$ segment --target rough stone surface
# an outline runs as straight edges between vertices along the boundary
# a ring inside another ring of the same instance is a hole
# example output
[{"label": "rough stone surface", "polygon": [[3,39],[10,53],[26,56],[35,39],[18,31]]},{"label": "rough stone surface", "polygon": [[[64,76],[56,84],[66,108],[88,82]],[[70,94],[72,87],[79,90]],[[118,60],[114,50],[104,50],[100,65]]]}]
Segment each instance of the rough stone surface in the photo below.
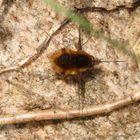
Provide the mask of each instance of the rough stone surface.
[{"label": "rough stone surface", "polygon": [[[70,108],[75,108],[79,109],[79,102],[80,95],[77,83],[73,82],[68,79],[68,84],[60,78],[58,79],[51,68],[48,56],[56,50],[63,47],[74,48],[76,43],[78,42],[78,27],[72,23],[67,26],[57,35],[53,39],[50,44],[48,49],[34,62],[29,66],[17,72],[13,72],[5,74],[0,77],[0,114],[13,114],[37,110],[43,110],[51,107]],[[68,140],[83,140],[85,139],[90,140],[95,139],[100,140],[104,139],[111,140],[136,140],[140,139],[140,105],[139,102],[134,104],[113,112],[107,115],[91,117],[76,120],[64,121],[44,121],[12,125],[0,126],[0,140],[53,140]],[[30,56],[48,35],[54,31],[60,25],[64,18],[54,12],[44,1],[32,0],[0,0],[0,69],[16,65],[19,62]],[[96,105],[104,103],[111,102],[127,95],[140,87],[140,73],[134,61],[120,51],[114,48],[107,42],[101,39],[92,38],[84,32],[82,34],[82,43],[86,42],[83,46],[83,50],[96,57],[102,60],[126,60],[126,63],[103,63],[98,66],[98,71],[89,73],[88,77],[85,78],[85,97],[83,105],[85,108],[92,105]],[[122,10],[107,14],[102,12],[86,13],[85,16],[90,20],[94,27],[110,34],[114,38],[126,42],[126,46],[132,49],[140,36],[140,6],[133,11]],[[95,6],[103,7],[110,9],[120,5],[129,5],[134,2],[131,0],[114,0],[110,1],[106,0],[79,0],[59,0],[59,2],[70,8],[77,7]],[[13,83],[8,83],[6,79],[13,81]]]}]

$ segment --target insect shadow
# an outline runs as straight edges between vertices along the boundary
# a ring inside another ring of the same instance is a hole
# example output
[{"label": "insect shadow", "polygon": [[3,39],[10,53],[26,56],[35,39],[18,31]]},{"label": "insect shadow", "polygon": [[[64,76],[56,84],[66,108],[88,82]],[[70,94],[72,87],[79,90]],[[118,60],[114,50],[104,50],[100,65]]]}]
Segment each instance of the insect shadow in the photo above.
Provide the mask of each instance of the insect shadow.
[{"label": "insect shadow", "polygon": [[85,85],[85,83],[90,81],[96,78],[96,76],[101,74],[103,71],[103,70],[99,68],[95,68],[91,70],[88,70],[85,72],[81,74],[77,75],[67,75],[57,74],[57,73],[54,75],[57,80],[62,80],[68,84],[72,85],[73,84],[78,84],[80,79],[80,76],[82,81]]},{"label": "insect shadow", "polygon": [[55,78],[58,80],[61,80],[65,82],[70,85],[77,85],[78,91],[77,89],[78,99],[79,97],[78,103],[79,101],[78,105],[79,107],[77,108],[82,109],[83,109],[85,104],[87,103],[85,103],[86,93],[86,83],[93,80],[97,80],[98,82],[98,79],[96,79],[97,76],[102,74],[103,70],[102,72],[102,69],[98,68],[95,68],[91,70],[88,70],[85,72],[81,74],[77,75],[67,75],[55,74]]},{"label": "insect shadow", "polygon": [[[77,84],[78,88],[79,101],[79,108],[82,108],[83,110],[84,99],[85,101],[85,93],[86,91],[85,86],[86,82],[87,82],[91,80],[96,77],[96,75],[100,74],[102,71],[101,69],[94,67],[97,65],[102,62],[100,60],[95,58],[89,54],[82,50],[81,39],[81,31],[79,27],[79,40],[77,45],[76,46],[77,51],[71,49],[65,48],[63,48],[53,53],[50,57],[51,65],[52,63],[52,68],[55,72],[55,78],[61,80],[65,81],[68,84]],[[81,105],[82,105],[81,107],[80,106]]]}]

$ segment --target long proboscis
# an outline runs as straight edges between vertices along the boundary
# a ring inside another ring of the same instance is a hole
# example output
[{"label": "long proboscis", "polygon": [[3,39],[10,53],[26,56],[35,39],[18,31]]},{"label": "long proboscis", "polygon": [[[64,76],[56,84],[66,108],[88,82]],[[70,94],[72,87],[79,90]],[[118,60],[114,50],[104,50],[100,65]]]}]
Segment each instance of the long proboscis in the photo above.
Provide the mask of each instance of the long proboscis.
[{"label": "long proboscis", "polygon": [[125,61],[118,60],[116,61],[101,61],[103,60],[99,61],[102,63],[103,62],[127,62]]}]

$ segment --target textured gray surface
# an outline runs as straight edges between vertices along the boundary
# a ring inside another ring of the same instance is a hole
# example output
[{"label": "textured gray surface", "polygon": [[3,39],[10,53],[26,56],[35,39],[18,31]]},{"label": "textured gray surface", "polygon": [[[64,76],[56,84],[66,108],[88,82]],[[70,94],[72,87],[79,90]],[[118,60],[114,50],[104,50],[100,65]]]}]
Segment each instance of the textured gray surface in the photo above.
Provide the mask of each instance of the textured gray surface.
[{"label": "textured gray surface", "polygon": [[[49,107],[74,108],[79,108],[79,93],[77,83],[70,84],[66,83],[62,80],[55,77],[50,65],[48,57],[51,53],[60,48],[65,47],[69,47],[74,48],[75,44],[78,40],[78,30],[77,26],[71,23],[52,40],[48,48],[34,63],[18,72],[13,72],[5,74],[0,77],[0,114],[12,114],[45,109]],[[64,140],[69,139],[73,140],[92,139],[106,139],[111,140],[140,139],[140,107],[139,102],[114,112],[108,115],[91,117],[90,118],[67,121],[45,121],[22,124],[2,126],[0,128],[0,140],[7,140],[22,139],[29,140],[33,139],[42,140],[60,139]],[[30,56],[46,37],[48,33],[52,33],[64,19],[53,12],[50,7],[46,5],[43,1],[34,0],[33,4],[30,8],[28,1],[12,1],[4,0],[0,2],[0,68],[3,69],[3,68],[15,65],[22,60]],[[101,39],[97,39],[93,37],[82,47],[85,51],[98,58],[104,60],[126,60],[128,63],[116,63],[102,64],[97,68],[99,69],[96,75],[93,70],[93,72],[89,74],[89,77],[85,79],[85,97],[84,106],[85,108],[90,105],[96,105],[113,101],[120,98],[137,89],[140,85],[140,74],[133,61],[128,57],[119,51],[113,48],[106,42]],[[134,11],[120,10],[112,13],[106,14],[102,12],[88,13],[84,15],[92,22],[94,26],[110,34],[114,38],[118,40],[123,40],[132,49],[140,34],[140,9],[138,6]],[[78,6],[76,7],[96,6],[108,8],[113,8],[120,4],[130,5],[132,1],[113,0],[111,1],[93,1],[89,0],[85,1],[76,1],[58,0],[68,7]],[[86,33],[82,33],[83,43],[90,37]],[[14,84],[7,83],[5,79],[10,79]]]}]

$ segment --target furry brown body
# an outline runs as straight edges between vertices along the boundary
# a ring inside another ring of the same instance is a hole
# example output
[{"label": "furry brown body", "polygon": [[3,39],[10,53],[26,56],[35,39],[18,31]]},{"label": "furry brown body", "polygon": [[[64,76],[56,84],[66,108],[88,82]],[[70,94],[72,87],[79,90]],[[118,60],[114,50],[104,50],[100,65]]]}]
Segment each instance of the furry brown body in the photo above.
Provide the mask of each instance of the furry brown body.
[{"label": "furry brown body", "polygon": [[79,50],[78,51],[66,48],[63,48],[53,53],[50,58],[53,70],[57,73],[60,74],[71,75],[75,75],[86,71],[94,67],[94,65],[98,64],[100,61],[87,53],[85,51]]}]

